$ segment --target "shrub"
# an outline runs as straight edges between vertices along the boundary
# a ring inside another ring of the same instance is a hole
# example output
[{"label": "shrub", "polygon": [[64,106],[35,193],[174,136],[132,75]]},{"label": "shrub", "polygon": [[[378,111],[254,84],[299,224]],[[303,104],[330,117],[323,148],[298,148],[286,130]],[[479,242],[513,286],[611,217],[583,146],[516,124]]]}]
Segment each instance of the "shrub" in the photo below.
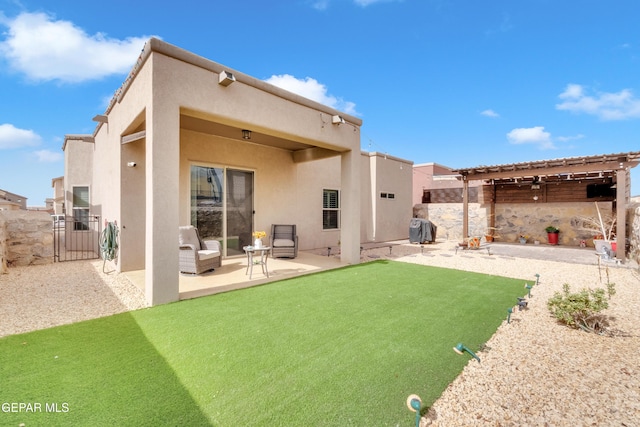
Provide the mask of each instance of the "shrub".
[{"label": "shrub", "polygon": [[565,283],[563,286],[563,293],[556,292],[553,297],[548,300],[547,305],[553,316],[561,322],[575,329],[581,329],[589,332],[602,333],[609,324],[606,316],[600,313],[608,307],[608,301],[615,293],[615,284],[611,283],[607,283],[607,290],[601,288],[593,289],[583,289],[576,293],[571,293],[569,285]]}]

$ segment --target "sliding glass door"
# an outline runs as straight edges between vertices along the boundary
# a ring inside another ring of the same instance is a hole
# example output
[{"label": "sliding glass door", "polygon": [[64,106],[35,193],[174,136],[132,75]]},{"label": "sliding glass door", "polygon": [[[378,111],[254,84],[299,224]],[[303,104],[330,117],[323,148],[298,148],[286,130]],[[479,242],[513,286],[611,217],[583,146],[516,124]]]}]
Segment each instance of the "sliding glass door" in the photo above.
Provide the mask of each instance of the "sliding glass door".
[{"label": "sliding glass door", "polygon": [[223,256],[231,256],[243,254],[242,246],[251,245],[252,240],[253,220],[254,211],[253,207],[254,173],[250,171],[220,167],[195,166],[191,166],[191,224],[197,227],[203,239],[215,239],[220,241],[223,249]]}]

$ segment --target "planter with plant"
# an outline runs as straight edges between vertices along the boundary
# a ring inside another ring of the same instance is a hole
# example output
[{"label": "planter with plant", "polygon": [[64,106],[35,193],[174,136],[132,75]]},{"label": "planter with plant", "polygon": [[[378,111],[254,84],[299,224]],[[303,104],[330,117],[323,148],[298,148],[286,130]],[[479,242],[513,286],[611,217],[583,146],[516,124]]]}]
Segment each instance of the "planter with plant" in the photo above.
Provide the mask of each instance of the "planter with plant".
[{"label": "planter with plant", "polygon": [[611,213],[601,212],[598,202],[595,202],[597,217],[587,217],[581,216],[577,218],[579,226],[578,229],[584,231],[592,233],[594,245],[597,253],[602,253],[613,250],[616,245],[615,240],[616,217]]},{"label": "planter with plant", "polygon": [[558,245],[559,231],[560,231],[557,227],[553,226],[549,226],[545,228],[546,233],[547,231],[548,243],[551,245]]}]

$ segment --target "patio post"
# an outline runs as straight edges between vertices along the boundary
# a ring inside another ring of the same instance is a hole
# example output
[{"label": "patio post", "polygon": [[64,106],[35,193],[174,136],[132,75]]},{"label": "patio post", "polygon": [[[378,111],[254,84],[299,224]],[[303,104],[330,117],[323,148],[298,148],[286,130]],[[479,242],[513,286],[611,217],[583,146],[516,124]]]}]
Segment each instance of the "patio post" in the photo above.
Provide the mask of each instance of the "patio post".
[{"label": "patio post", "polygon": [[360,261],[360,165],[360,152],[351,150],[341,154],[341,181],[342,185],[341,198],[341,218],[340,222],[341,234],[341,261],[351,264],[358,264]]},{"label": "patio post", "polygon": [[627,198],[627,174],[628,170],[626,168],[622,168],[616,171],[616,225],[617,223],[616,234],[617,245],[616,252],[616,258],[620,260],[623,264],[626,262],[625,244],[626,242],[626,220]]}]

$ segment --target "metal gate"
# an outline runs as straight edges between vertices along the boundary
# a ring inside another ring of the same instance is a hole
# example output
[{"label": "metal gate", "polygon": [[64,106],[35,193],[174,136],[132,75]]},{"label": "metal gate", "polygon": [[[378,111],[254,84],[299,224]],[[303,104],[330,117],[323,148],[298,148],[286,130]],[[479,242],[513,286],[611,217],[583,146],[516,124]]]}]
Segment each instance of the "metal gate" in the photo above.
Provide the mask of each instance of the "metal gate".
[{"label": "metal gate", "polygon": [[54,259],[57,262],[80,260],[96,259],[100,257],[99,245],[100,231],[100,216],[90,215],[82,218],[76,218],[67,216],[63,219],[54,219],[53,225]]}]

